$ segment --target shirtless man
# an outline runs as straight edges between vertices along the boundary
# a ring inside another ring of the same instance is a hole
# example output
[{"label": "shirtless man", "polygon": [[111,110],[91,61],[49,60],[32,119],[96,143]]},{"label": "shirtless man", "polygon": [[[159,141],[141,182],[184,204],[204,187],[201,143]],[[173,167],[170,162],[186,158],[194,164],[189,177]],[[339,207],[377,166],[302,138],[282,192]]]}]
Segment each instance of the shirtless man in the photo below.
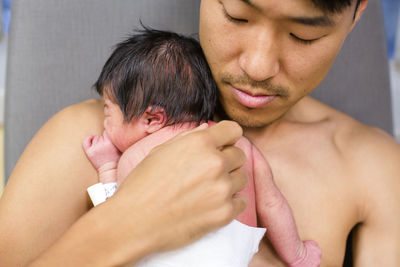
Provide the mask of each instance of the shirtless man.
[{"label": "shirtless man", "polygon": [[[222,104],[228,116],[241,124],[245,129],[245,135],[261,150],[271,166],[275,181],[293,209],[302,240],[314,236],[324,252],[322,258],[323,266],[341,266],[344,257],[346,238],[351,229],[356,226],[354,241],[354,258],[356,266],[398,266],[400,262],[400,173],[400,149],[394,140],[382,131],[366,126],[331,108],[311,98],[306,96],[319,84],[328,71],[344,40],[366,7],[367,1],[351,1],[350,5],[333,14],[321,10],[326,1],[292,1],[230,0],[222,1],[202,0],[200,17],[200,41],[220,91]],[[250,266],[267,266],[278,261],[266,241]],[[318,214],[315,220],[308,220],[310,214]],[[346,1],[331,1],[338,5]],[[250,95],[266,95],[259,98]]]},{"label": "shirtless man", "polygon": [[[145,158],[152,148],[163,143],[185,130],[192,129],[201,122],[207,121],[210,126],[216,124],[211,121],[217,101],[217,88],[199,42],[192,38],[170,32],[144,28],[118,44],[105,64],[96,83],[96,90],[104,99],[104,132],[102,136],[90,135],[82,143],[85,153],[99,174],[99,183],[87,189],[95,206],[111,196],[129,173]],[[168,253],[161,256],[166,266],[180,266],[179,262],[183,262],[186,267],[199,265],[201,259],[204,266],[247,266],[254,255],[267,227],[267,236],[276,251],[289,267],[305,267],[319,266],[321,252],[316,243],[310,240],[302,242],[299,238],[292,213],[285,199],[274,184],[271,172],[258,173],[258,169],[269,170],[268,165],[258,150],[245,138],[241,138],[235,145],[244,151],[247,159],[243,167],[248,175],[248,185],[239,193],[246,197],[248,205],[244,212],[236,218],[236,222],[213,234],[193,247],[175,251],[173,256]],[[268,186],[263,187],[263,194],[256,195],[258,189],[253,187],[258,179],[263,179]],[[161,259],[152,259],[150,266]],[[211,249],[220,253],[208,254]],[[169,185],[165,184],[166,190],[170,190]]]},{"label": "shirtless man", "polygon": [[[322,266],[341,266],[344,257],[346,236],[354,226],[354,266],[400,266],[400,150],[398,144],[388,135],[377,129],[369,127],[307,96],[323,80],[346,37],[360,17],[367,5],[367,0],[340,1],[298,0],[201,0],[200,41],[220,91],[220,99],[227,115],[242,125],[248,138],[261,150],[271,167],[277,185],[292,207],[301,238],[305,240],[311,237],[317,241],[323,251]],[[224,198],[225,202],[212,212],[204,213],[198,211],[206,205],[196,206],[194,191],[188,192],[184,198],[196,220],[191,218],[180,205],[163,206],[165,199],[157,188],[157,174],[179,184],[175,177],[200,182],[211,177],[201,172],[212,164],[220,166],[219,170],[235,170],[240,163],[234,161],[231,152],[238,152],[231,147],[221,154],[212,152],[217,145],[232,143],[238,132],[236,125],[227,122],[177,138],[155,150],[127,179],[111,200],[80,218],[90,208],[85,193],[79,194],[96,181],[96,172],[79,149],[80,141],[95,129],[99,135],[103,132],[102,101],[89,101],[68,108],[57,115],[43,127],[28,147],[13,173],[0,204],[1,259],[6,258],[11,266],[28,262],[46,251],[36,262],[37,266],[48,266],[55,262],[79,262],[84,267],[94,254],[105,261],[123,262],[146,255],[152,251],[171,249],[194,240],[206,231],[228,222],[243,207],[239,198]],[[283,266],[265,239],[250,266]],[[141,215],[127,221],[110,236],[108,232],[117,219],[109,218],[110,223],[90,224],[93,220],[112,212],[114,218],[121,218],[132,207]],[[148,215],[146,222],[154,229],[157,219],[164,219],[157,234],[145,239],[141,234],[149,228],[141,219],[144,214]],[[144,202],[152,207],[157,204],[160,211],[174,209],[174,216],[168,216],[163,212],[156,218],[141,207]],[[227,177],[224,171],[210,174],[222,186],[217,177]],[[183,148],[192,145],[201,151],[195,154]],[[234,192],[238,190],[238,176],[236,172],[233,180]],[[113,249],[99,241],[113,239]],[[202,166],[196,169],[190,164],[189,158]],[[130,235],[122,234],[132,227],[136,231]],[[171,217],[185,218],[179,225]],[[139,249],[135,240],[144,241]],[[134,198],[126,191],[138,193]],[[155,170],[153,162],[161,162]],[[194,229],[189,222],[197,222]],[[209,214],[218,214],[218,220]],[[225,178],[224,184],[232,186]],[[120,212],[113,207],[124,208]],[[270,95],[253,97],[249,95]]]}]

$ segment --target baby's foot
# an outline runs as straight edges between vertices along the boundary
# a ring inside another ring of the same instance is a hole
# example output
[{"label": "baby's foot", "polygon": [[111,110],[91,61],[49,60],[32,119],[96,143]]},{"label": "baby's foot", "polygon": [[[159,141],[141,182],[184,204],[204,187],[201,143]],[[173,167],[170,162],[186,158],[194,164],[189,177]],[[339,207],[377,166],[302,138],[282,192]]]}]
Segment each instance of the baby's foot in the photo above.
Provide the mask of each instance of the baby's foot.
[{"label": "baby's foot", "polygon": [[308,240],[303,242],[303,250],[299,255],[298,259],[293,263],[292,264],[288,264],[289,267],[316,267],[320,265],[321,263],[321,258],[322,252],[318,245],[318,243],[312,240]]}]

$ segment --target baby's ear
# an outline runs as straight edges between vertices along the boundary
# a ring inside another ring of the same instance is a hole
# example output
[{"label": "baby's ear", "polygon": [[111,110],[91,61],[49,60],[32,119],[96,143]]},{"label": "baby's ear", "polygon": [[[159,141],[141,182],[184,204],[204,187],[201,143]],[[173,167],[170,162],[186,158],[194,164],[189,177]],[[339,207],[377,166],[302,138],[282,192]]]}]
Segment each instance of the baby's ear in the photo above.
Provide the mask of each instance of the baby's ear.
[{"label": "baby's ear", "polygon": [[146,110],[142,117],[146,122],[146,132],[149,134],[153,133],[164,127],[166,123],[167,119],[166,113],[165,112],[163,108],[155,106],[155,107],[149,106]]}]

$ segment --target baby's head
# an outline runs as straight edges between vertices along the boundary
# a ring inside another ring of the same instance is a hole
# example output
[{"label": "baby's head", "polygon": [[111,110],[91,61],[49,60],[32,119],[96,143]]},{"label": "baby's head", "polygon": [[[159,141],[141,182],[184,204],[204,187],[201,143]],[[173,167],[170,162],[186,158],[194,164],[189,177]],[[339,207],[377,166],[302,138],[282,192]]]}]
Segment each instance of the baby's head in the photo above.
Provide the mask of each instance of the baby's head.
[{"label": "baby's head", "polygon": [[211,120],[217,100],[217,88],[199,43],[195,39],[170,32],[154,30],[146,28],[137,32],[124,41],[118,44],[103,68],[99,78],[95,84],[96,91],[105,99],[105,115],[104,126],[108,135],[121,152],[143,137],[156,131],[165,126],[187,122],[194,122],[198,124],[202,121]]}]

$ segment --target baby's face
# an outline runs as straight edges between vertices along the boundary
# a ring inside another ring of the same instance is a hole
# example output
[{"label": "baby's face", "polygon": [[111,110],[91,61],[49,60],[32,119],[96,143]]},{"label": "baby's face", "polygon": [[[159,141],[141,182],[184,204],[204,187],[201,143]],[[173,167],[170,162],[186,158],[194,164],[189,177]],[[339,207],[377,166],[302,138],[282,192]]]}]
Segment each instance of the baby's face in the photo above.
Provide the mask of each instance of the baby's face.
[{"label": "baby's face", "polygon": [[104,99],[105,104],[104,107],[104,127],[107,134],[115,146],[122,152],[123,152],[133,144],[147,135],[139,120],[134,120],[130,122],[124,122],[124,118],[122,112],[117,104],[112,102],[109,98],[105,96]]}]

